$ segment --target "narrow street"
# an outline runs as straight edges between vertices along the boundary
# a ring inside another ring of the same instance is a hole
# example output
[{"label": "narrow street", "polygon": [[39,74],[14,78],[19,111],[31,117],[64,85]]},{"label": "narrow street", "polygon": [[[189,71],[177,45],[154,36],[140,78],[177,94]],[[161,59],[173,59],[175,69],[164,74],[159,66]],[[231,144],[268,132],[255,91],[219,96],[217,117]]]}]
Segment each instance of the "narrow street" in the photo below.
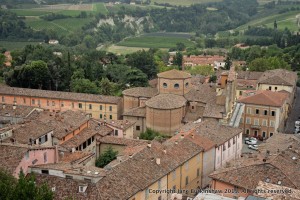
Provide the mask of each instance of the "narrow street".
[{"label": "narrow street", "polygon": [[287,123],[285,129],[285,133],[293,134],[294,133],[295,125],[295,121],[299,120],[300,114],[300,89],[298,86],[297,88],[297,92],[295,101],[290,114],[287,120]]}]

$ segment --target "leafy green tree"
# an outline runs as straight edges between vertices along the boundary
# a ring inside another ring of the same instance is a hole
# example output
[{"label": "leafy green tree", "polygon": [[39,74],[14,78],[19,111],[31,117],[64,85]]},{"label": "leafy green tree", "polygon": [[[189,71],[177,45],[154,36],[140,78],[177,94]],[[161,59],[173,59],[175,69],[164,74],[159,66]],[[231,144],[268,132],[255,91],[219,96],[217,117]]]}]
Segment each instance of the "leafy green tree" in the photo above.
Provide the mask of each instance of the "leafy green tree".
[{"label": "leafy green tree", "polygon": [[158,132],[148,128],[147,127],[146,131],[140,134],[140,139],[148,140],[152,140],[156,138],[161,139],[159,138],[164,138],[168,137]]},{"label": "leafy green tree", "polygon": [[283,68],[281,69],[286,69],[290,70],[291,68],[289,64],[282,59],[277,57],[270,57],[268,58],[258,58],[249,63],[249,70],[252,71],[263,71],[261,72],[268,70],[276,69]]},{"label": "leafy green tree", "polygon": [[31,88],[37,88],[39,89],[48,88],[51,80],[51,75],[47,65],[44,61],[39,60],[37,61],[33,61],[29,64],[31,65],[26,65],[23,69],[21,77],[23,82],[24,86],[27,86]]},{"label": "leafy green tree", "polygon": [[201,66],[197,66],[191,67],[187,69],[186,70],[190,72],[192,75],[196,75],[198,74],[206,76],[211,75],[215,74],[214,73],[214,70],[212,66],[207,65],[203,65]]},{"label": "leafy green tree", "polygon": [[91,82],[89,79],[85,79],[81,78],[79,79],[72,79],[71,82],[70,87],[72,92],[85,93],[94,94],[98,94],[100,93],[99,89],[96,84],[95,82]]},{"label": "leafy green tree", "polygon": [[132,87],[141,87],[148,86],[148,82],[147,75],[140,70],[138,69],[130,69],[130,70],[126,72],[126,84],[129,84],[131,88]]},{"label": "leafy green tree", "polygon": [[100,92],[100,94],[105,95],[113,95],[114,89],[114,83],[110,82],[108,78],[102,78],[99,84]]},{"label": "leafy green tree", "polygon": [[118,151],[113,150],[112,146],[109,146],[97,159],[95,164],[97,165],[95,166],[102,168],[104,167],[112,161],[117,158]]},{"label": "leafy green tree", "polygon": [[7,200],[12,199],[33,200],[52,200],[54,197],[53,192],[44,184],[40,186],[36,185],[35,183],[35,179],[34,175],[28,175],[26,178],[22,170],[19,175],[19,179],[17,180],[11,175],[8,173],[2,170],[0,170],[0,199]]}]

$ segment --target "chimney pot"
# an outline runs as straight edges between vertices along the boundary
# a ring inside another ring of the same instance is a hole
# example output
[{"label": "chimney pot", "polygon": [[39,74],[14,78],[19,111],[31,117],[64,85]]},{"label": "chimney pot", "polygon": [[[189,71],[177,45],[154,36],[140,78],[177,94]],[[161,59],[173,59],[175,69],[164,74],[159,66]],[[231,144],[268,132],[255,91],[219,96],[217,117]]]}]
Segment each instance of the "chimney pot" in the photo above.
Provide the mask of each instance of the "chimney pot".
[{"label": "chimney pot", "polygon": [[159,165],[160,165],[160,158],[156,158],[156,164]]},{"label": "chimney pot", "polygon": [[151,143],[148,143],[147,146],[149,148],[151,148]]},{"label": "chimney pot", "polygon": [[165,148],[163,151],[166,155],[167,151]]},{"label": "chimney pot", "polygon": [[181,139],[185,138],[184,137],[183,133],[181,136]]}]

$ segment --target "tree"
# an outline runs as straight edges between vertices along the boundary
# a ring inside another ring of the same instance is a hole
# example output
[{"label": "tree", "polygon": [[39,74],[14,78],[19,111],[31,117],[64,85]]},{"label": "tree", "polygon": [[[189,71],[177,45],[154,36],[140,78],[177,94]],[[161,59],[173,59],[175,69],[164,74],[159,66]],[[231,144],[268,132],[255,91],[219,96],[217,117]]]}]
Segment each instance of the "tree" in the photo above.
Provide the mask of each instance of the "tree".
[{"label": "tree", "polygon": [[227,56],[224,62],[225,62],[225,64],[224,68],[227,70],[229,70],[232,64],[232,62],[229,56]]},{"label": "tree", "polygon": [[176,43],[176,49],[179,51],[184,51],[186,47],[184,43],[180,42],[178,43]]},{"label": "tree", "polygon": [[278,27],[277,22],[275,19],[274,24],[274,29],[277,30],[277,25]]},{"label": "tree", "polygon": [[214,74],[214,70],[212,66],[207,65],[204,65],[200,66],[195,66],[187,69],[187,71],[189,71],[192,75],[196,75],[199,74],[205,76],[212,75]]},{"label": "tree", "polygon": [[78,78],[80,79],[72,79],[71,82],[70,87],[72,92],[85,93],[94,94],[98,94],[100,93],[99,89],[95,83],[96,82],[92,82],[88,79]]},{"label": "tree", "polygon": [[48,70],[47,64],[43,61],[39,60],[37,61],[33,61],[29,64],[31,65],[26,65],[23,69],[21,77],[24,85],[26,87],[42,89],[44,88],[48,88],[51,80],[52,79],[50,73],[49,68]]},{"label": "tree", "polygon": [[277,69],[282,68],[282,69],[286,69],[290,70],[291,68],[289,64],[287,63],[282,59],[278,57],[271,57],[267,58],[258,58],[249,63],[249,70],[252,71],[261,71],[263,72],[267,70]]},{"label": "tree", "polygon": [[167,136],[160,133],[151,129],[147,128],[146,131],[140,134],[140,139],[148,140],[152,140],[156,138],[166,138]]},{"label": "tree", "polygon": [[147,75],[140,70],[138,69],[131,69],[126,72],[126,84],[129,84],[131,88],[132,87],[141,87],[148,86],[148,82]]},{"label": "tree", "polygon": [[177,52],[175,56],[174,55],[174,59],[173,64],[179,66],[181,68],[182,68],[183,60],[183,56],[181,52]]},{"label": "tree", "polygon": [[26,178],[22,170],[19,175],[19,179],[17,180],[11,175],[8,173],[2,170],[0,170],[0,199],[12,199],[33,200],[52,200],[54,197],[53,192],[44,184],[40,186],[36,185],[35,183],[35,179],[34,175],[27,175],[27,177]]},{"label": "tree", "polygon": [[113,150],[112,146],[110,146],[104,151],[105,152],[101,154],[96,161],[95,166],[96,164],[96,168],[97,167],[103,168],[104,167],[112,161],[117,158],[118,151]]},{"label": "tree", "polygon": [[100,92],[100,94],[105,95],[113,95],[114,87],[114,83],[111,82],[107,79],[109,78],[102,78],[99,84]]}]

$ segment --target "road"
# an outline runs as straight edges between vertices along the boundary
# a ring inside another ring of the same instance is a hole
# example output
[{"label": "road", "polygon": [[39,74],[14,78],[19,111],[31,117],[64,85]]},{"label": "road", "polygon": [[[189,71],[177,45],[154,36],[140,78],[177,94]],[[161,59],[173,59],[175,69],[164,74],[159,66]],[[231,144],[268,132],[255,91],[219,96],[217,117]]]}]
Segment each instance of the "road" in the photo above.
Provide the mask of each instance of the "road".
[{"label": "road", "polygon": [[290,134],[294,133],[295,121],[297,121],[299,119],[300,115],[300,89],[298,86],[297,89],[296,98],[293,106],[291,110],[291,112],[287,120],[286,126],[285,129],[285,133],[290,133]]}]

